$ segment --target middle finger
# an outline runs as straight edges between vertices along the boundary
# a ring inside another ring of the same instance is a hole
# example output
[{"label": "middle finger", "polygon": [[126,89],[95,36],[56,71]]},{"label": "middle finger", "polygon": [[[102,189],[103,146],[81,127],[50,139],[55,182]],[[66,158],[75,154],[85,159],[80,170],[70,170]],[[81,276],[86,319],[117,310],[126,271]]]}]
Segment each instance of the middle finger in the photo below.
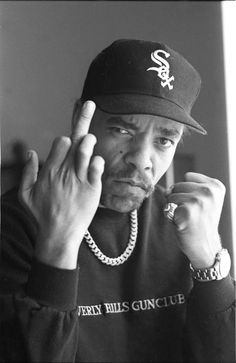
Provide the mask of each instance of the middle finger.
[{"label": "middle finger", "polygon": [[92,118],[95,111],[96,106],[94,102],[92,101],[86,101],[82,107],[81,112],[75,125],[72,131],[71,137],[72,143],[76,143],[80,142],[85,135],[88,134],[89,129]]}]

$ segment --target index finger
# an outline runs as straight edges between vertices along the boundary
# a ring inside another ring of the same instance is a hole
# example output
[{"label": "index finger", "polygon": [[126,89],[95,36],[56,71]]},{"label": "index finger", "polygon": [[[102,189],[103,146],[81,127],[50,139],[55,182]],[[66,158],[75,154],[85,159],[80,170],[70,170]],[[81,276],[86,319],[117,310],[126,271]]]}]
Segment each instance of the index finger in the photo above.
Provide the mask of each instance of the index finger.
[{"label": "index finger", "polygon": [[203,183],[207,183],[211,181],[213,179],[203,174],[192,172],[188,172],[186,173],[185,174],[185,180],[188,182]]},{"label": "index finger", "polygon": [[82,107],[81,112],[75,125],[72,130],[71,139],[73,143],[79,141],[88,133],[91,121],[96,108],[95,102],[91,101],[86,101]]}]

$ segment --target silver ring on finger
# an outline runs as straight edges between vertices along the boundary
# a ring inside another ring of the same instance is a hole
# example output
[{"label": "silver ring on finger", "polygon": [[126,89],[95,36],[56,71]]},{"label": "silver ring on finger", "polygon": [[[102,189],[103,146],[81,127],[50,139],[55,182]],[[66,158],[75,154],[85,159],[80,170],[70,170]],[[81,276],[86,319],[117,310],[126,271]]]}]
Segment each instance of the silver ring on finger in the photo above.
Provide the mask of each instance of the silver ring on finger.
[{"label": "silver ring on finger", "polygon": [[167,203],[164,209],[164,211],[166,218],[167,218],[171,221],[174,221],[174,215],[175,211],[178,206],[176,203]]}]

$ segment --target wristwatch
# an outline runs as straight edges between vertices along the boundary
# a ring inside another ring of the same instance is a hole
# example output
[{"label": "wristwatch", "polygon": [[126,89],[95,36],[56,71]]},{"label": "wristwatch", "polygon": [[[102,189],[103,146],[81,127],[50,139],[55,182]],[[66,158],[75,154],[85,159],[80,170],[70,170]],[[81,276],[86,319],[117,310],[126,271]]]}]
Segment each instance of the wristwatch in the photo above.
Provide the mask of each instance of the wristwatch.
[{"label": "wristwatch", "polygon": [[201,269],[195,269],[190,262],[190,268],[192,272],[192,277],[197,280],[202,282],[206,282],[216,280],[220,280],[226,277],[228,274],[230,270],[231,265],[231,261],[230,256],[227,250],[228,249],[221,249],[216,255],[215,261],[213,266],[209,268]]}]

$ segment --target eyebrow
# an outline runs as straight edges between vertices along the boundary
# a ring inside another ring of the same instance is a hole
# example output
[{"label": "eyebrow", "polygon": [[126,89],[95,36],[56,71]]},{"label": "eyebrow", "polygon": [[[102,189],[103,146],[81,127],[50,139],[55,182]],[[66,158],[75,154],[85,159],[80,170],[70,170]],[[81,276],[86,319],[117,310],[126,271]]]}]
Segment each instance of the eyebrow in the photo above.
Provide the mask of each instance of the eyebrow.
[{"label": "eyebrow", "polygon": [[177,137],[181,137],[182,133],[175,128],[172,128],[168,129],[170,128],[161,127],[157,127],[157,129],[162,135],[167,136]]},{"label": "eyebrow", "polygon": [[139,129],[138,126],[133,123],[128,122],[119,117],[110,117],[106,122],[107,125],[113,125],[115,124],[125,128],[130,129],[137,131]]},{"label": "eyebrow", "polygon": [[[115,124],[125,128],[130,129],[135,131],[139,130],[139,127],[135,124],[131,122],[128,122],[122,119],[121,117],[117,116],[111,116],[106,122],[107,125],[113,125]],[[162,135],[168,137],[181,137],[182,133],[175,128],[174,127],[170,128],[165,127],[157,125],[156,130],[158,132]]]}]

